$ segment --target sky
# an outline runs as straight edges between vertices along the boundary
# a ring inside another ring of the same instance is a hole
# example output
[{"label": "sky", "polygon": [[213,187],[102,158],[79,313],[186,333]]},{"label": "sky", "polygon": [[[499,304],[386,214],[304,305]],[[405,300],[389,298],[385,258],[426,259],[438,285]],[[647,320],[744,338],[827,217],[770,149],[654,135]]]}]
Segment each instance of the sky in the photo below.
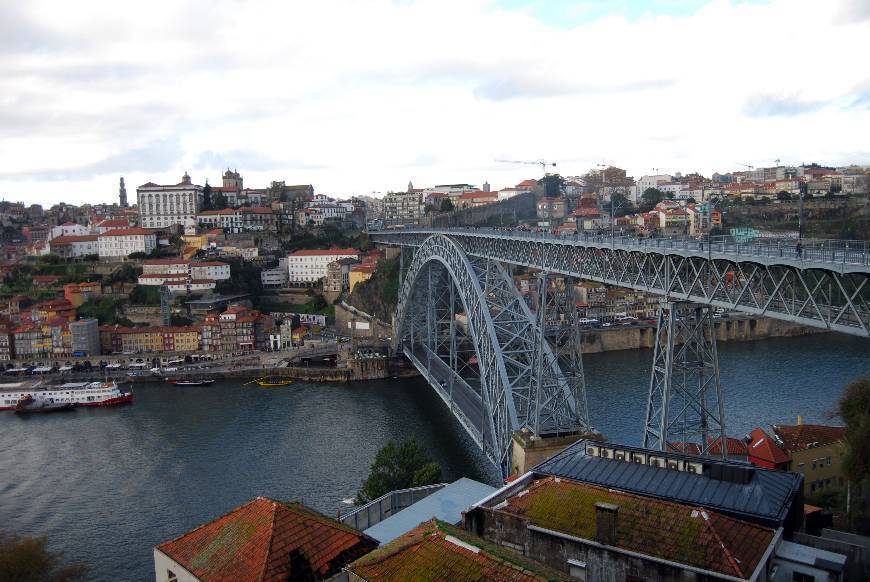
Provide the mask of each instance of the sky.
[{"label": "sky", "polygon": [[550,160],[562,175],[579,175],[600,164],[614,164],[637,176],[654,173],[731,171],[780,163],[870,164],[870,0],[317,0],[128,0],[0,0],[0,181],[0,198],[33,203],[116,201],[119,176],[125,176],[131,201],[142,182],[177,183],[186,170],[197,184],[219,184],[223,169],[238,168],[248,187],[266,187],[271,180],[313,184],[316,191],[341,197],[436,184],[489,182],[497,189],[543,173],[538,165],[500,162]]}]

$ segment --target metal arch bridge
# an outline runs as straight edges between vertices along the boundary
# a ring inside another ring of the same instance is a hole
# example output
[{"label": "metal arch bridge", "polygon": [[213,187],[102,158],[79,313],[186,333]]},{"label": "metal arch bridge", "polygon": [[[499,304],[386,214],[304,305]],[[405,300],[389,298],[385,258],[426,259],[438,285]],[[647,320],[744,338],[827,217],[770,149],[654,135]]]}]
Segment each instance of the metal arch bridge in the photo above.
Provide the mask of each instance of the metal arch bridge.
[{"label": "metal arch bridge", "polygon": [[805,241],[798,252],[794,242],[779,241],[742,243],[727,237],[711,237],[707,239],[650,239],[627,237],[558,235],[493,229],[432,228],[377,231],[369,234],[378,243],[417,247],[428,237],[436,234],[450,237],[467,255],[637,290],[675,300],[683,300],[870,338],[870,244],[866,241]]},{"label": "metal arch bridge", "polygon": [[[584,279],[645,291],[670,301],[700,304],[700,308],[688,312],[671,302],[661,309],[643,444],[664,449],[682,440],[674,436],[675,426],[702,440],[702,455],[715,436],[725,437],[725,421],[710,305],[870,337],[870,255],[866,242],[806,242],[800,252],[791,244],[743,244],[726,238],[696,239],[648,239],[558,235],[491,229],[427,228],[370,232],[373,242],[412,248],[414,252],[400,285],[394,341],[442,398],[471,437],[505,476],[511,472],[511,434],[524,427],[541,436],[590,431],[572,279]],[[523,265],[542,272],[539,303],[533,313],[502,265]]]}]

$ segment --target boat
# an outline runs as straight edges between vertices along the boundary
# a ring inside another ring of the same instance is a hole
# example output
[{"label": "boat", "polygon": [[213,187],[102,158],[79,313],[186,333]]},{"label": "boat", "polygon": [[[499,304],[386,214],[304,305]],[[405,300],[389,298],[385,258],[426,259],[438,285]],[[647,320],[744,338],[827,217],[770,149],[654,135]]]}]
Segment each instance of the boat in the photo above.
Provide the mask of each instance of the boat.
[{"label": "boat", "polygon": [[55,402],[53,398],[35,398],[30,394],[26,394],[17,401],[14,408],[16,414],[42,413],[57,412],[71,410],[76,407],[76,403],[66,402]]},{"label": "boat", "polygon": [[195,379],[194,378],[186,379],[171,378],[166,380],[169,384],[171,384],[178,386],[204,386],[213,384],[216,381],[213,379],[205,379],[207,378]]},{"label": "boat", "polygon": [[292,380],[288,378],[274,377],[265,377],[263,378],[259,378],[253,381],[259,386],[266,388],[270,388],[286,386],[292,383]]},{"label": "boat", "polygon": [[30,396],[37,400],[44,400],[58,404],[70,404],[74,406],[97,407],[125,404],[133,401],[133,393],[129,391],[123,392],[114,380],[102,382],[71,382],[55,385],[44,384],[40,382],[20,382],[8,384],[0,384],[0,410],[14,410],[18,402],[26,396]]}]

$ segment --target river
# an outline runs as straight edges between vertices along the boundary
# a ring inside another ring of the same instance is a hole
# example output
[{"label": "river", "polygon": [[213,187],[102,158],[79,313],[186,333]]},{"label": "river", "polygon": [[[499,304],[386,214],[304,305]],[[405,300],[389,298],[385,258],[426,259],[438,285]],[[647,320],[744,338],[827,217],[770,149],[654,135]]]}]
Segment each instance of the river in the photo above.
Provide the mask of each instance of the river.
[{"label": "river", "polygon": [[[497,484],[497,474],[422,379],[343,384],[294,384],[284,388],[268,390],[226,381],[207,387],[177,387],[159,384],[137,386],[134,405],[107,409],[82,409],[55,415],[24,417],[0,412],[0,528],[11,533],[49,536],[50,548],[64,551],[68,559],[90,563],[92,580],[153,580],[152,548],[259,495],[298,501],[332,515],[357,491],[378,448],[388,440],[415,436],[443,468],[445,481],[465,476]],[[721,378],[725,389],[729,434],[742,435],[758,424],[793,423],[799,413],[809,422],[826,422],[846,383],[870,373],[870,340],[826,334],[720,345]],[[585,356],[590,413],[595,426],[612,441],[640,444],[652,351],[638,350]]]}]

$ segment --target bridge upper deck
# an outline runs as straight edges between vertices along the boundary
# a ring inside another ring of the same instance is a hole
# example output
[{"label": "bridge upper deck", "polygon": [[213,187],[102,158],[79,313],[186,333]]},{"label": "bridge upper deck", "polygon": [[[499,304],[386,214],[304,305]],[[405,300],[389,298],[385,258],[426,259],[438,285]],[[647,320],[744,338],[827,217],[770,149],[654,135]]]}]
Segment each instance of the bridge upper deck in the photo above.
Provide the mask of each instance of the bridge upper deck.
[{"label": "bridge upper deck", "polygon": [[844,273],[870,273],[870,241],[815,239],[802,239],[799,246],[797,240],[781,238],[762,238],[751,241],[742,241],[731,236],[677,237],[660,237],[654,238],[593,233],[560,234],[512,229],[486,228],[401,228],[369,232],[380,242],[417,247],[427,235],[442,234],[457,237],[468,237],[521,242],[533,242],[654,254],[756,263],[767,265],[786,265],[799,269],[821,269]]}]

